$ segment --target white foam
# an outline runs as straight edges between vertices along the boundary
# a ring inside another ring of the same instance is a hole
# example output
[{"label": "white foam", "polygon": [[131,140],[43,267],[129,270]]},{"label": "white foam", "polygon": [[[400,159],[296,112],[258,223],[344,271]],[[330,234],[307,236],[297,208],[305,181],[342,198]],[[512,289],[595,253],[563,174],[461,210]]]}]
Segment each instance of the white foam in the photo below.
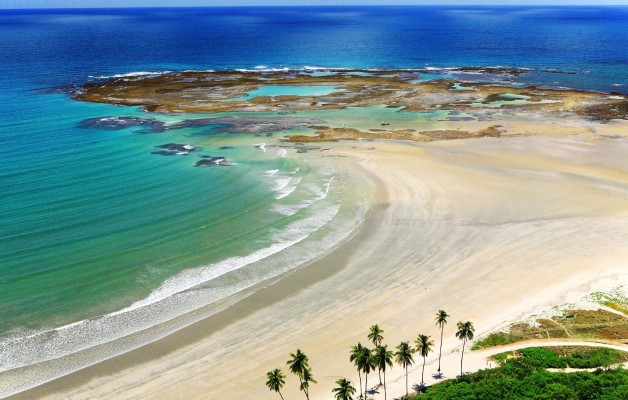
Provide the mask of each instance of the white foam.
[{"label": "white foam", "polygon": [[240,72],[246,73],[253,72],[287,72],[291,70],[287,67],[280,67],[282,68],[277,68],[251,69],[242,68],[240,69],[235,69],[235,71]]},{"label": "white foam", "polygon": [[297,206],[293,206],[278,204],[274,204],[271,209],[275,212],[281,215],[287,216],[291,216],[297,213],[298,211],[301,207]]},{"label": "white foam", "polygon": [[102,79],[119,78],[135,77],[150,76],[157,76],[168,73],[173,71],[156,71],[152,72],[148,71],[135,71],[137,72],[132,72],[121,74],[96,76],[89,76],[92,78]]},{"label": "white foam", "polygon": [[[235,256],[210,265],[184,271],[168,279],[146,297],[120,310],[94,319],[84,320],[54,329],[36,332],[21,336],[15,336],[0,340],[0,371],[14,369],[41,362],[55,359],[113,341],[155,326],[197,309],[243,289],[236,285],[206,287],[201,286],[224,275],[238,270],[276,254],[302,241],[331,221],[341,208],[337,204],[318,211],[309,217],[292,222],[282,229],[271,232],[272,245],[243,256]],[[205,303],[187,301],[196,297],[205,299]],[[258,279],[266,279],[264,275]],[[206,294],[201,295],[199,290]]]},{"label": "white foam", "polygon": [[275,170],[269,170],[265,171],[266,174],[271,175],[275,175],[279,170],[277,169],[273,169]]},{"label": "white foam", "polygon": [[287,185],[286,185],[276,192],[280,193],[274,197],[278,200],[285,198],[294,192],[298,186],[301,180],[301,178],[291,178]]}]

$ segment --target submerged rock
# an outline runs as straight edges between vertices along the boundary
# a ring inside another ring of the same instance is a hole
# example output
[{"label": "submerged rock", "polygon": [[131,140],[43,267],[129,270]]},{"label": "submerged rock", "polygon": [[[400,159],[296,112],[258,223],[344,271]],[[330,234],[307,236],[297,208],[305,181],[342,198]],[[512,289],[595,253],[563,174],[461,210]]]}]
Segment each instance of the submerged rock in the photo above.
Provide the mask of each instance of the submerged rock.
[{"label": "submerged rock", "polygon": [[199,149],[191,145],[187,144],[167,143],[167,144],[156,146],[157,147],[165,150],[160,150],[151,152],[151,154],[161,155],[163,156],[186,155]]},{"label": "submerged rock", "polygon": [[202,159],[196,162],[195,167],[200,167],[207,166],[205,167],[222,166],[230,166],[232,165],[226,158],[218,156],[215,157],[211,156],[202,156]]},{"label": "submerged rock", "polygon": [[152,154],[164,156],[172,156],[177,155],[177,152],[173,151],[163,150],[159,150],[161,151],[154,151],[150,153]]},{"label": "submerged rock", "polygon": [[199,149],[189,144],[168,143],[161,145],[157,146],[157,147],[173,151],[182,152],[193,152]]},{"label": "submerged rock", "polygon": [[146,128],[140,132],[142,133],[150,133],[163,132],[165,129],[164,123],[153,119],[148,119],[136,117],[128,117],[106,116],[102,117],[92,118],[83,120],[78,126],[82,128],[95,129],[118,130],[131,127],[141,127]]}]

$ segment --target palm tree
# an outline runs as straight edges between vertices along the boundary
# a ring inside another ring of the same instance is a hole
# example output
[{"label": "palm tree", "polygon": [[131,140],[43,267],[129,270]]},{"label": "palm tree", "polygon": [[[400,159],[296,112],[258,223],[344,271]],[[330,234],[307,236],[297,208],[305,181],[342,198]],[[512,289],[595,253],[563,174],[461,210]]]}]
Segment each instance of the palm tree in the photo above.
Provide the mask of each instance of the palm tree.
[{"label": "palm tree", "polygon": [[310,382],[314,384],[318,383],[317,382],[313,377],[311,373],[311,368],[307,367],[303,372],[302,377],[300,388],[306,394],[306,398],[309,400],[309,386]]},{"label": "palm tree", "polygon": [[331,391],[335,393],[334,397],[338,400],[353,400],[353,394],[357,391],[352,385],[350,381],[344,378],[339,379],[335,382],[338,386]]},{"label": "palm tree", "polygon": [[[370,331],[368,335],[368,339],[373,343],[376,348],[380,345],[383,340],[383,335],[384,331],[376,324],[370,327]],[[378,368],[379,377],[380,385],[382,384],[381,374],[381,370]]]},{"label": "palm tree", "polygon": [[285,382],[285,376],[280,369],[275,369],[267,373],[267,380],[266,384],[268,388],[272,391],[276,391],[280,396],[282,400],[284,399],[280,391],[280,389],[284,386]]},{"label": "palm tree", "polygon": [[384,331],[376,324],[370,327],[370,331],[368,335],[368,338],[376,347],[380,345],[383,339],[383,335]]},{"label": "palm tree", "polygon": [[408,395],[408,366],[411,366],[414,362],[412,354],[414,353],[414,349],[409,345],[409,342],[405,341],[407,342],[402,342],[396,347],[398,351],[394,353],[395,357],[395,361],[400,365],[405,368],[406,376],[406,398]]},{"label": "palm tree", "polygon": [[456,337],[463,341],[463,344],[461,358],[461,377],[463,373],[463,363],[464,351],[465,345],[467,340],[472,340],[473,338],[475,329],[474,328],[472,322],[468,321],[463,323],[461,321],[457,323],[457,327],[458,331],[456,333]]},{"label": "palm tree", "polygon": [[378,368],[378,370],[383,372],[384,378],[384,384],[385,400],[386,400],[386,376],[385,374],[387,365],[391,367],[393,366],[392,359],[393,355],[391,350],[387,350],[387,345],[380,345],[375,349],[374,356],[374,361]]},{"label": "palm tree", "polygon": [[358,344],[351,347],[350,354],[350,361],[352,361],[356,367],[358,371],[359,375],[360,387],[360,398],[362,395],[362,385],[361,374],[362,368],[360,364],[360,360],[361,354],[364,351],[365,347],[361,345],[360,341]]},{"label": "palm tree", "polygon": [[443,310],[439,310],[436,314],[436,325],[440,327],[441,331],[441,338],[439,354],[438,368],[437,372],[441,372],[441,358],[442,352],[443,336],[444,326],[447,322],[447,317],[449,317],[449,315]]},{"label": "palm tree", "polygon": [[368,375],[375,367],[373,352],[370,348],[364,347],[358,358],[357,364],[360,369],[365,373],[365,378],[364,397],[366,400],[368,388]]},{"label": "palm tree", "polygon": [[434,342],[429,339],[431,337],[422,334],[417,337],[415,341],[417,347],[416,351],[420,353],[424,360],[423,365],[422,372],[421,385],[424,385],[424,371],[426,358],[429,353],[433,348]]},{"label": "palm tree", "polygon": [[291,353],[290,355],[291,359],[286,362],[289,367],[291,372],[298,376],[299,378],[301,390],[305,392],[307,400],[309,400],[307,389],[308,385],[306,381],[305,390],[304,387],[304,377],[305,371],[307,371],[309,367],[308,362],[308,357],[299,349],[297,349],[296,353]]}]

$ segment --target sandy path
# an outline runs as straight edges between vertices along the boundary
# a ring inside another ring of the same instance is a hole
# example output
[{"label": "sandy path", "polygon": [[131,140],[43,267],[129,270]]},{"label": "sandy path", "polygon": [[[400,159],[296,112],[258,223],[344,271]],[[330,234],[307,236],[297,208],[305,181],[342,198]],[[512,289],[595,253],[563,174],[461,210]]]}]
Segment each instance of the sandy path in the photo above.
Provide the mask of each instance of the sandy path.
[{"label": "sandy path", "polygon": [[[137,353],[131,353],[22,395],[15,398],[83,399],[88,398],[129,399],[273,399],[279,397],[265,388],[265,372],[276,367],[284,369],[288,354],[300,346],[309,356],[315,378],[320,382],[311,389],[312,399],[330,399],[335,380],[344,375],[357,383],[357,375],[348,360],[348,348],[359,341],[365,344],[368,327],[377,322],[385,331],[385,343],[394,348],[401,340],[413,340],[420,333],[430,334],[438,342],[439,332],[432,321],[435,311],[443,307],[452,316],[445,330],[443,371],[450,377],[459,372],[458,342],[453,336],[456,321],[474,321],[477,337],[538,308],[567,301],[570,295],[628,283],[628,164],[628,141],[620,139],[587,140],[576,137],[523,137],[519,138],[466,140],[413,145],[371,142],[338,152],[350,157],[337,160],[371,182],[376,189],[376,207],[362,231],[355,239],[320,261],[263,290],[219,316],[196,326],[192,341],[182,334]],[[389,398],[405,392],[401,367],[394,367],[389,373]],[[289,375],[284,392],[286,399],[300,398],[297,379]],[[316,269],[341,269],[331,276],[316,277]],[[410,382],[420,381],[415,365]],[[173,341],[179,340],[174,351],[159,349],[170,348]]]}]

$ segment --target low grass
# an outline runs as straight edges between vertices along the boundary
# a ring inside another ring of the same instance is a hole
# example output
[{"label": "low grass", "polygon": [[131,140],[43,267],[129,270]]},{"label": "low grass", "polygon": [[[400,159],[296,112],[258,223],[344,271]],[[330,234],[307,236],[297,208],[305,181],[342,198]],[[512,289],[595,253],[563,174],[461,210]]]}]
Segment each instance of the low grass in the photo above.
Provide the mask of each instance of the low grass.
[{"label": "low grass", "polygon": [[600,340],[624,344],[628,344],[628,317],[604,310],[567,310],[561,315],[555,316],[550,319],[538,319],[534,326],[524,323],[520,323],[510,326],[508,332],[494,332],[473,342],[472,351],[500,345],[505,345],[525,340],[542,339],[563,339]]},{"label": "low grass", "polygon": [[623,292],[623,286],[612,292],[608,293],[600,292],[596,292],[591,295],[591,298],[598,303],[620,312],[628,315],[628,298]]}]

